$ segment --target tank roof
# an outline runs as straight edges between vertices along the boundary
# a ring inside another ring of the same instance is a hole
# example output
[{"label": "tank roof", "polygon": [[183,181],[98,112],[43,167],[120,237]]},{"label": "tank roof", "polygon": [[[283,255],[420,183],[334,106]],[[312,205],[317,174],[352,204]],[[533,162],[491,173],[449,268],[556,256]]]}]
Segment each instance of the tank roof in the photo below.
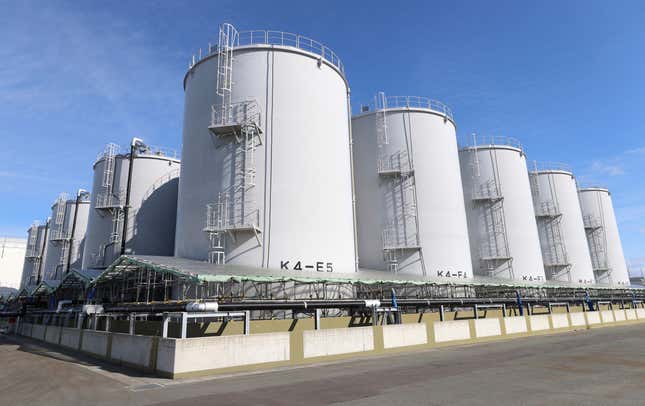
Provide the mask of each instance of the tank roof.
[{"label": "tank roof", "polygon": [[516,138],[503,136],[479,136],[473,135],[473,138],[462,144],[459,150],[486,149],[507,149],[517,151],[524,154],[524,150],[520,141]]},{"label": "tank roof", "polygon": [[368,107],[368,110],[359,112],[355,117],[359,117],[364,115],[373,114],[378,111],[405,110],[427,110],[445,117],[449,119],[454,123],[454,119],[452,111],[445,103],[422,96],[386,96],[380,103],[376,97],[375,100],[367,105],[363,105],[362,107]]},{"label": "tank roof", "polygon": [[534,161],[532,166],[529,170],[530,173],[537,174],[562,174],[566,175],[573,176],[573,172],[570,166],[566,164],[562,163],[554,162],[540,162]]},{"label": "tank roof", "polygon": [[[325,61],[338,70],[344,78],[345,74],[344,66],[341,60],[333,50],[325,45],[313,39],[297,34],[288,32],[271,30],[248,30],[236,32],[238,36],[232,41],[234,50],[243,48],[267,46],[273,48],[278,47],[282,47],[294,49],[310,54],[314,55]],[[219,53],[219,46],[210,44],[203,55],[201,48],[198,54],[192,56],[188,71],[201,62]]]},{"label": "tank roof", "polygon": [[578,190],[578,192],[593,192],[591,191],[610,193],[608,189],[606,187],[598,186],[590,186],[586,187],[583,187]]}]

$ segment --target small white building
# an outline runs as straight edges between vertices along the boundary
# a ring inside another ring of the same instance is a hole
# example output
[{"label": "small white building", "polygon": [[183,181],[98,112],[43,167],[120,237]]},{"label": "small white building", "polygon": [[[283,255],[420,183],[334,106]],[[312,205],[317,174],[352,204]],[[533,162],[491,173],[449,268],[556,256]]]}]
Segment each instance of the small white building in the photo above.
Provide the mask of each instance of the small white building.
[{"label": "small white building", "polygon": [[0,287],[8,287],[18,289],[20,288],[21,279],[26,248],[27,243],[27,239],[4,237],[0,237]]}]

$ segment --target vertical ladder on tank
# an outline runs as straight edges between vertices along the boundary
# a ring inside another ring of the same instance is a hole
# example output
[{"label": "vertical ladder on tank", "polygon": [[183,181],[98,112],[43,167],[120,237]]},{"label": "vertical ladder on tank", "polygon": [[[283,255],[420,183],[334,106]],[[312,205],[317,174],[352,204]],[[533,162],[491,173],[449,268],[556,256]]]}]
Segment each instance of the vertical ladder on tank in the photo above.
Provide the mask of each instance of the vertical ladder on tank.
[{"label": "vertical ladder on tank", "polygon": [[112,192],[113,182],[115,167],[116,156],[118,152],[119,146],[113,143],[109,143],[106,147],[103,156],[105,161],[104,164],[104,169],[102,181],[102,185],[105,190],[108,194]]},{"label": "vertical ladder on tank", "polygon": [[537,164],[535,164],[535,171],[529,174],[529,178],[532,184],[533,199],[536,215],[536,219],[538,227],[543,260],[545,268],[550,278],[559,278],[565,274],[570,282],[571,280],[571,264],[569,263],[567,250],[562,235],[562,214],[559,208],[559,201],[552,182],[552,175],[547,174],[549,183],[548,191],[546,194],[540,189],[537,168]]},{"label": "vertical ladder on tank", "polygon": [[236,45],[239,41],[238,33],[234,26],[226,23],[221,25],[219,29],[218,48],[218,63],[216,83],[216,94],[221,97],[220,113],[222,118],[222,123],[228,121],[231,107],[232,88],[233,82],[232,78],[233,70],[233,51]]},{"label": "vertical ladder on tank", "polygon": [[70,254],[70,245],[67,240],[63,242],[60,248],[60,255],[58,263],[56,267],[56,273],[55,278],[61,278],[65,269],[67,262],[68,257]]},{"label": "vertical ladder on tank", "polygon": [[504,198],[502,193],[495,150],[491,151],[491,163],[493,171],[493,178],[482,182],[481,177],[479,157],[479,151],[475,134],[473,134],[473,141],[474,145],[473,152],[473,189],[471,198],[472,202],[480,208],[483,224],[484,240],[480,248],[480,271],[490,276],[496,276],[498,267],[506,264],[510,279],[514,277],[512,259],[509,248],[507,231],[505,221]]},{"label": "vertical ladder on tank", "polygon": [[29,238],[26,253],[26,257],[31,258],[37,256],[37,247],[36,247],[38,235],[38,222],[34,222],[29,230]]}]

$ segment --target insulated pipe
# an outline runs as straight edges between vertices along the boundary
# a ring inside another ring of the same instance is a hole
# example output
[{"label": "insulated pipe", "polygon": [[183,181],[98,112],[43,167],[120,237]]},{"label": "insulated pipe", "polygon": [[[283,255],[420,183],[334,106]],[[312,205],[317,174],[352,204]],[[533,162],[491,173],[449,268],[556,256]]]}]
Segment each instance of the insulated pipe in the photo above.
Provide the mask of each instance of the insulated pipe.
[{"label": "insulated pipe", "polygon": [[217,302],[190,302],[186,304],[185,309],[188,312],[217,312],[219,305]]},{"label": "insulated pipe", "polygon": [[74,216],[72,224],[72,227],[70,235],[69,250],[67,258],[66,268],[63,275],[69,273],[71,264],[71,260],[74,242],[75,233],[77,221],[78,210],[80,202],[82,196],[86,196],[88,192],[83,189],[79,189],[77,193],[75,204]]},{"label": "insulated pipe", "polygon": [[37,276],[37,280],[36,284],[39,284],[41,282],[42,274],[42,268],[44,260],[43,256],[48,238],[49,227],[50,219],[48,219],[45,224],[45,229],[43,238],[43,242],[39,255],[40,259],[39,263]]},{"label": "insulated pipe", "polygon": [[[105,312],[160,312],[207,311],[211,311],[216,307],[217,311],[271,310],[308,310],[338,308],[368,308],[386,306],[393,306],[390,298],[380,300],[306,300],[286,301],[262,300],[225,303],[207,302],[185,302],[142,304],[126,304],[105,305]],[[436,299],[396,299],[398,307],[411,306],[431,307],[443,305],[458,306],[471,306],[477,304],[517,304],[517,298],[465,298],[461,299],[451,298],[440,298]],[[547,298],[522,298],[522,304],[546,304],[551,300]],[[567,301],[571,303],[583,303],[585,298],[575,297],[562,297],[559,301]],[[618,297],[612,300],[620,300]]]},{"label": "insulated pipe", "polygon": [[125,201],[124,208],[124,214],[122,235],[121,242],[120,255],[124,255],[126,246],[128,223],[129,209],[130,205],[132,177],[134,162],[136,147],[141,144],[145,145],[140,138],[133,138],[131,142],[129,163],[128,172]]},{"label": "insulated pipe", "polygon": [[358,273],[359,269],[358,235],[356,200],[355,177],[353,149],[353,140],[351,120],[352,120],[351,107],[351,96],[349,87],[348,86],[347,95],[347,103],[348,109],[347,113],[348,117],[349,144],[350,162],[351,185],[352,199],[353,230],[353,236],[355,267],[354,271]]}]

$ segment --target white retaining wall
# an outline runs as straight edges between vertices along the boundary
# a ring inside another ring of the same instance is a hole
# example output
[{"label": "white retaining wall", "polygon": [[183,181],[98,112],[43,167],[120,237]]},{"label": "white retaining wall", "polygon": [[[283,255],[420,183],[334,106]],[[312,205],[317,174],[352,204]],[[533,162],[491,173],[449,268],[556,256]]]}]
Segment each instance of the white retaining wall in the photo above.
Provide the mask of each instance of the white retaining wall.
[{"label": "white retaining wall", "polygon": [[55,326],[49,325],[51,326],[47,326],[47,328],[45,336],[45,341],[51,343],[58,344],[59,342],[60,335],[61,331],[61,327],[57,326]]},{"label": "white retaining wall", "polygon": [[524,333],[528,332],[527,324],[524,316],[512,316],[503,318],[504,322],[505,330],[506,334],[513,334]]},{"label": "white retaining wall", "polygon": [[435,342],[443,342],[459,340],[466,340],[471,338],[470,328],[468,320],[456,320],[452,321],[434,322],[434,327]]},{"label": "white retaining wall", "polygon": [[475,337],[480,338],[494,336],[498,336],[502,335],[500,321],[498,318],[492,318],[488,319],[484,318],[484,319],[474,319]]},{"label": "white retaining wall", "polygon": [[261,334],[224,336],[200,338],[174,339],[160,339],[158,348],[157,369],[165,372],[177,374],[271,362],[286,361],[290,359],[290,334],[286,332]]},{"label": "white retaining wall", "polygon": [[590,311],[592,312],[587,312],[585,313],[588,326],[589,325],[600,324],[601,322],[600,312],[596,311]]},{"label": "white retaining wall", "polygon": [[411,324],[389,325],[383,326],[383,334],[384,348],[393,348],[407,346],[427,344],[428,340],[426,327],[425,323],[419,323],[415,324]]},{"label": "white retaining wall", "polygon": [[553,329],[568,328],[569,326],[569,318],[567,313],[555,313],[550,315],[552,327]]},{"label": "white retaining wall", "polygon": [[308,330],[303,332],[304,357],[306,358],[341,354],[370,351],[374,349],[373,327],[361,327],[319,330]]},{"label": "white retaining wall", "polygon": [[636,309],[626,309],[625,311],[626,319],[629,320],[637,320],[637,316]]},{"label": "white retaining wall", "polygon": [[45,336],[46,325],[38,324],[34,324],[33,327],[31,337],[35,339],[42,340],[44,340]]},{"label": "white retaining wall", "polygon": [[541,315],[533,315],[529,316],[529,323],[531,331],[539,331],[546,330],[550,329],[549,319],[549,315],[545,314]]},{"label": "white retaining wall", "polygon": [[121,362],[146,367],[150,366],[150,359],[154,337],[150,336],[124,334],[120,333],[112,333],[111,355],[111,359]]},{"label": "white retaining wall", "polygon": [[617,309],[613,311],[614,315],[614,319],[616,322],[625,321],[626,319],[625,311],[621,309]]},{"label": "white retaining wall", "polygon": [[107,355],[107,347],[109,335],[110,333],[100,331],[88,330],[84,330],[82,340],[81,346],[81,350],[92,354],[104,357]]},{"label": "white retaining wall", "polygon": [[575,312],[573,313],[569,313],[570,320],[571,324],[571,326],[577,327],[582,326],[586,326],[585,312]]},{"label": "white retaining wall", "polygon": [[76,328],[67,328],[63,327],[62,329],[61,336],[60,345],[68,348],[78,350],[79,348],[81,330]]},{"label": "white retaining wall", "polygon": [[614,315],[612,310],[603,310],[599,312],[601,317],[602,323],[610,323],[614,322]]}]

